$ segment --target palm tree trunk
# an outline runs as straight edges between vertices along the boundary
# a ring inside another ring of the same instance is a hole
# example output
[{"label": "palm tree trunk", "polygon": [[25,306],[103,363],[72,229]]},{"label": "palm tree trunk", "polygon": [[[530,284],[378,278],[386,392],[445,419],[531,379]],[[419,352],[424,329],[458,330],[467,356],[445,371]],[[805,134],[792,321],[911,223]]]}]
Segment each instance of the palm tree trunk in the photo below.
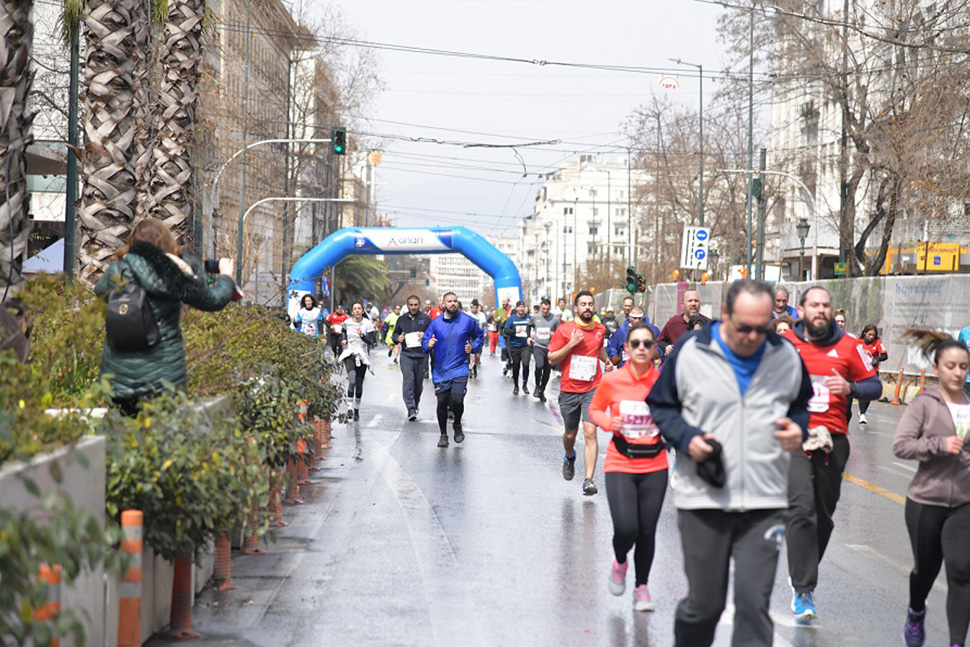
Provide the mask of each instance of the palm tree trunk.
[{"label": "palm tree trunk", "polygon": [[28,65],[33,31],[30,20],[31,0],[1,0],[0,5],[0,38],[5,45],[5,51],[0,52],[0,108],[0,212],[0,301],[6,300],[18,292],[23,283],[20,260],[26,249],[31,224],[28,216],[29,206],[26,177],[26,149],[31,140],[31,116],[25,109],[32,78]]},{"label": "palm tree trunk", "polygon": [[192,158],[196,129],[196,112],[199,101],[200,74],[202,61],[202,41],[205,0],[169,0],[168,12],[159,44],[159,60],[162,73],[158,95],[158,137],[152,156],[150,185],[151,215],[166,222],[181,244],[185,245],[193,204],[193,171]]},{"label": "palm tree trunk", "polygon": [[145,121],[139,123],[137,106],[147,105],[144,98],[148,82],[147,56],[149,16],[147,0],[89,0],[82,14],[87,43],[83,94],[85,142],[82,167],[83,190],[79,215],[81,234],[79,277],[92,282],[106,267],[116,249],[123,245],[134,219],[139,172],[136,166],[139,147],[144,147]]}]

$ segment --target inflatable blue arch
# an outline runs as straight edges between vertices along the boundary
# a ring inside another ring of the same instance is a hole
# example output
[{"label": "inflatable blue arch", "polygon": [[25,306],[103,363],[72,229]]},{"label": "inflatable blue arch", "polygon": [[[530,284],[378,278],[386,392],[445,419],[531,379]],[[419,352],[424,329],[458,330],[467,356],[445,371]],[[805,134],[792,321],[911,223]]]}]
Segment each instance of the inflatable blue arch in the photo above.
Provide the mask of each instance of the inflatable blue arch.
[{"label": "inflatable blue arch", "polygon": [[288,294],[312,292],[317,280],[346,257],[355,254],[423,254],[460,253],[494,279],[496,305],[508,297],[512,304],[521,299],[521,279],[515,263],[482,236],[464,227],[445,228],[344,228],[333,233],[300,258],[293,266],[288,287]]}]

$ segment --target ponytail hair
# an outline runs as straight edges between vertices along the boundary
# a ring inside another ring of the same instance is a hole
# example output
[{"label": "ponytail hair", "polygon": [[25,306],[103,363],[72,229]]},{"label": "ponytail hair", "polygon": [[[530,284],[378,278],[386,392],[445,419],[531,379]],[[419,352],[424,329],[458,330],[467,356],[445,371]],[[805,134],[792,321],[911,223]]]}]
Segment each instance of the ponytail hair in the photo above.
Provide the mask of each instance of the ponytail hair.
[{"label": "ponytail hair", "polygon": [[933,364],[938,364],[941,354],[949,348],[957,348],[970,355],[970,351],[965,344],[955,339],[945,332],[933,330],[925,330],[913,328],[906,328],[902,336],[904,340],[912,342],[922,353],[928,359],[932,359]]}]

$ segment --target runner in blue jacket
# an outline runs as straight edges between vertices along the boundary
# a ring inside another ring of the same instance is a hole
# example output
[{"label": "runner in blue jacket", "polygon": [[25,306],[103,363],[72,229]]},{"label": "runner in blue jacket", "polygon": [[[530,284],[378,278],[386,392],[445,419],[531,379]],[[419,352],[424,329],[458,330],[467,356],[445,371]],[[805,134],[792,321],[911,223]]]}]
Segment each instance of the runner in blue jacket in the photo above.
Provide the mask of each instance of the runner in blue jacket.
[{"label": "runner in blue jacket", "polygon": [[437,417],[441,435],[437,447],[448,447],[447,421],[449,406],[454,416],[453,428],[455,443],[461,443],[464,439],[461,422],[464,407],[463,401],[467,388],[470,355],[480,353],[483,345],[484,333],[474,318],[459,310],[457,296],[450,291],[443,296],[445,307],[441,317],[434,318],[422,337],[422,348],[431,354],[432,376],[437,398]]}]

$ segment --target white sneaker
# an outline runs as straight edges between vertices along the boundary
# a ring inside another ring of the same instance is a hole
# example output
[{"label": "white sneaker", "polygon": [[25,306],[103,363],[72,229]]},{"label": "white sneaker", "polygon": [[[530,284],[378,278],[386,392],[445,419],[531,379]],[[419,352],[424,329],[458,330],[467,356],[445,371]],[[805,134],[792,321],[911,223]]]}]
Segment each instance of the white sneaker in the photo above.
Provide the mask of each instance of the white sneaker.
[{"label": "white sneaker", "polygon": [[634,611],[642,611],[647,612],[655,610],[655,605],[651,598],[647,585],[643,584],[636,587],[634,591],[633,604]]},{"label": "white sneaker", "polygon": [[625,580],[629,561],[619,564],[614,558],[612,565],[609,581],[609,586],[611,594],[615,596],[619,596],[623,594],[625,590]]},{"label": "white sneaker", "polygon": [[867,424],[867,418],[865,414],[861,413],[859,415],[859,424]]}]

